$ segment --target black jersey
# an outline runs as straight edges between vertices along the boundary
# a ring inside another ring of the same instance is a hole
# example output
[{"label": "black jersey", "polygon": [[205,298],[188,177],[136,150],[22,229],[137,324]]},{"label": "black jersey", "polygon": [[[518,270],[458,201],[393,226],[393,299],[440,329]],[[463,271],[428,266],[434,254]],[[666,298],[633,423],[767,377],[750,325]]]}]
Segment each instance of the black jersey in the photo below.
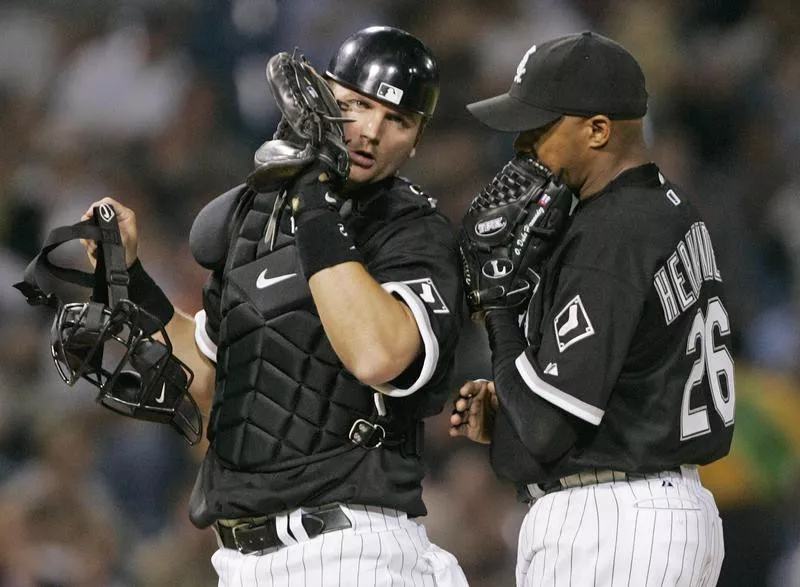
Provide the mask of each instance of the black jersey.
[{"label": "black jersey", "polygon": [[[241,229],[235,229],[228,260],[218,261],[204,291],[204,310],[198,317],[198,344],[205,354],[217,362],[217,387],[208,430],[210,446],[196,485],[193,521],[202,527],[217,517],[238,517],[272,513],[301,506],[317,506],[337,502],[389,507],[416,516],[426,513],[421,497],[422,462],[412,435],[420,434],[420,419],[441,410],[449,392],[462,307],[462,293],[454,233],[449,222],[416,187],[398,177],[363,187],[343,221],[363,256],[367,271],[389,292],[409,306],[417,322],[423,345],[419,358],[394,380],[379,387],[387,415],[387,443],[374,450],[355,445],[347,435],[358,418],[368,419],[376,390],[359,382],[345,370],[328,341],[302,273],[294,244],[294,224],[287,207],[278,215],[277,194],[258,194],[238,205]],[[390,444],[394,434],[413,443]]]},{"label": "black jersey", "polygon": [[580,434],[577,445],[560,460],[547,466],[546,477],[555,478],[596,467],[633,472],[659,471],[685,464],[705,464],[726,455],[730,447],[734,421],[734,366],[731,354],[731,331],[720,274],[709,233],[694,208],[680,191],[666,182],[654,163],[625,171],[596,196],[580,202],[569,230],[544,267],[541,284],[529,311],[528,348],[516,361],[517,369],[532,392],[589,424]]}]

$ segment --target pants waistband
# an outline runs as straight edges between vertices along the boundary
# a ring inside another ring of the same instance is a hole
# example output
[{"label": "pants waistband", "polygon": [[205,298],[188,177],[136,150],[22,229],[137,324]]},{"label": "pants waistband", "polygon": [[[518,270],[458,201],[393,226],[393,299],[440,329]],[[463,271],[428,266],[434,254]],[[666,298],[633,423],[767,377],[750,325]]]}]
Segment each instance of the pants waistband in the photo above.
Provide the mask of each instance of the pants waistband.
[{"label": "pants waistband", "polygon": [[212,525],[222,547],[237,550],[243,554],[264,551],[298,543],[328,532],[350,528],[352,524],[342,508],[337,505],[309,513],[299,510],[274,516],[231,520],[218,520]]},{"label": "pants waistband", "polygon": [[612,470],[596,469],[571,475],[552,481],[528,484],[521,487],[521,493],[526,500],[531,502],[548,494],[565,489],[607,483],[657,479],[679,476],[695,481],[699,481],[695,465],[685,465],[677,468],[654,473],[645,473],[627,472]]}]

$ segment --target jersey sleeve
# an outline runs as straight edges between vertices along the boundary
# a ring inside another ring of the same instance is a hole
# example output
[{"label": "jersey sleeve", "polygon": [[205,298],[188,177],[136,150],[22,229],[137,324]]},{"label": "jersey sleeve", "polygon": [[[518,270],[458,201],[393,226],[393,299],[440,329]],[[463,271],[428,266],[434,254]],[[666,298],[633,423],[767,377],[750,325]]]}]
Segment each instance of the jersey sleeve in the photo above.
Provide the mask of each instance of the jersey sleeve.
[{"label": "jersey sleeve", "polygon": [[620,373],[644,303],[644,293],[622,280],[616,275],[595,267],[567,265],[560,272],[552,305],[543,314],[540,328],[541,342],[537,350],[530,347],[516,359],[516,366],[522,378],[533,393],[579,418],[594,425],[600,424],[612,389]]},{"label": "jersey sleeve", "polygon": [[368,270],[384,289],[407,305],[415,318],[423,344],[423,353],[400,376],[391,382],[376,387],[381,393],[397,397],[409,395],[427,385],[439,383],[447,379],[452,367],[462,313],[462,290],[455,238],[449,222],[437,213],[406,222],[398,222],[392,225],[390,234],[374,258],[367,261]]},{"label": "jersey sleeve", "polygon": [[207,358],[216,363],[217,359],[217,349],[220,323],[221,319],[221,275],[217,272],[212,272],[209,277],[202,291],[203,309],[195,313],[195,340],[199,349]]}]

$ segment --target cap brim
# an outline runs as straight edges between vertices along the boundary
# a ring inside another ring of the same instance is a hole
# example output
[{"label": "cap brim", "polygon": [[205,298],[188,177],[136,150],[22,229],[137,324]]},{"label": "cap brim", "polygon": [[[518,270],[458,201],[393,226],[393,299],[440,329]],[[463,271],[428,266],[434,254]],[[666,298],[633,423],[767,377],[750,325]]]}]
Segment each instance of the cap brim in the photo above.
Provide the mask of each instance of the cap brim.
[{"label": "cap brim", "polygon": [[556,112],[535,107],[521,101],[508,94],[504,94],[466,105],[467,109],[483,124],[495,130],[510,132],[519,132],[538,128],[552,122],[562,116],[562,113]]}]

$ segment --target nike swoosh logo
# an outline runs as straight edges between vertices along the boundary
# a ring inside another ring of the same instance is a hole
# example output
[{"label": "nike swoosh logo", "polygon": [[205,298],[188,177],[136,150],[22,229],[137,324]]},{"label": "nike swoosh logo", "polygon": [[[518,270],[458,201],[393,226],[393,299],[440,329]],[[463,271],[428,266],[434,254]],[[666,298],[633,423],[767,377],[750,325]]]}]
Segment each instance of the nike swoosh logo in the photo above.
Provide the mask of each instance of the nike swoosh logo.
[{"label": "nike swoosh logo", "polygon": [[256,282],[256,289],[263,289],[271,286],[277,283],[284,281],[293,277],[297,275],[296,273],[286,274],[271,278],[266,277],[268,270],[267,268],[258,275]]},{"label": "nike swoosh logo", "polygon": [[155,399],[156,403],[162,404],[164,402],[165,398],[165,381],[164,383],[163,381],[160,395]]},{"label": "nike swoosh logo", "polygon": [[335,205],[338,203],[336,199],[337,198],[332,197],[328,191],[324,196],[325,201],[330,204]]}]

